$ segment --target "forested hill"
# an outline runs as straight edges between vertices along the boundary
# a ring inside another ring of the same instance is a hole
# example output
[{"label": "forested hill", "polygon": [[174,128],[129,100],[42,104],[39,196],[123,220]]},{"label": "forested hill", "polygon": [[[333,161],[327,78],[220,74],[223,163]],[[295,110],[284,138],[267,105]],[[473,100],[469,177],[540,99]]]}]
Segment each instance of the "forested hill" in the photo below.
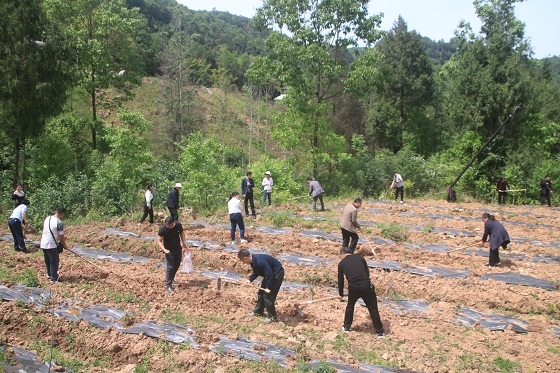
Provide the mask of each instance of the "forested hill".
[{"label": "forested hill", "polygon": [[[142,186],[154,181],[165,190],[179,180],[189,186],[181,193],[191,206],[208,210],[221,208],[224,197],[239,187],[239,177],[249,169],[257,175],[272,171],[278,201],[302,194],[308,175],[321,180],[332,196],[377,196],[388,189],[387,180],[395,169],[404,177],[409,197],[444,192],[466,163],[507,118],[513,118],[464,175],[457,186],[459,193],[490,201],[495,195],[496,178],[507,177],[512,188],[528,190],[523,202],[534,202],[540,180],[546,175],[560,180],[560,111],[559,58],[533,59],[523,22],[515,17],[515,0],[483,0],[472,3],[482,23],[481,29],[459,28],[453,41],[433,41],[409,29],[405,19],[399,17],[390,30],[381,31],[381,17],[369,14],[367,2],[359,0],[323,0],[304,2],[295,11],[290,0],[266,1],[253,19],[218,11],[193,11],[172,0],[3,0],[0,4],[0,190],[8,196],[19,181],[34,198],[35,216],[45,216],[57,204],[64,204],[72,214],[104,216],[135,212],[142,199]],[[9,208],[10,200],[2,199],[0,205]],[[342,22],[331,22],[334,13]]]}]

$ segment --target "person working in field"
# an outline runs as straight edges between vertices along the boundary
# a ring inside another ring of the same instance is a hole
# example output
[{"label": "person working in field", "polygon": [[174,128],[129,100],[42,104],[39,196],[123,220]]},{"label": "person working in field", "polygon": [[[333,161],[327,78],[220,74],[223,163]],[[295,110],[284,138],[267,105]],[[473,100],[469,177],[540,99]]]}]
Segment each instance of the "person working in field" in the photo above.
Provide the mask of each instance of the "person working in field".
[{"label": "person working in field", "polygon": [[158,232],[158,245],[163,252],[164,252],[167,265],[166,268],[166,290],[170,293],[174,293],[173,285],[178,283],[174,279],[180,265],[182,258],[184,252],[189,251],[182,224],[175,220],[173,216],[170,216],[165,219],[165,223],[160,228]]},{"label": "person working in field", "polygon": [[550,199],[552,189],[552,185],[549,176],[547,176],[542,180],[540,182],[540,189],[541,187],[540,198],[541,206],[544,206],[545,202],[547,203],[548,207],[551,207],[551,197]]},{"label": "person working in field", "polygon": [[505,178],[501,178],[498,182],[496,186],[496,188],[498,192],[498,204],[505,204],[506,202],[507,193],[508,187],[508,183],[506,179]]},{"label": "person working in field", "polygon": [[176,183],[173,189],[168,193],[167,202],[167,206],[171,216],[173,217],[175,221],[179,221],[179,215],[178,211],[179,207],[179,196],[182,185],[181,183]]},{"label": "person working in field", "polygon": [[401,175],[396,172],[398,171],[394,171],[393,174],[393,180],[390,189],[393,189],[395,186],[395,203],[398,199],[400,193],[400,203],[403,203],[404,191],[404,181]]},{"label": "person working in field", "polygon": [[352,325],[355,305],[358,299],[362,298],[368,310],[373,323],[374,329],[379,338],[384,337],[384,329],[379,314],[375,289],[370,279],[369,269],[365,260],[362,256],[352,254],[347,247],[343,247],[340,252],[342,260],[338,263],[338,281],[339,295],[341,300],[343,299],[344,281],[344,276],[348,282],[348,301],[345,312],[344,322],[342,329],[345,333],[349,333]]},{"label": "person working in field", "polygon": [[507,250],[507,246],[510,242],[510,238],[508,233],[502,224],[496,220],[494,216],[488,213],[484,213],[482,217],[484,224],[484,233],[482,239],[482,244],[483,246],[489,237],[489,244],[490,248],[489,255],[489,263],[484,266],[494,267],[500,265],[499,250],[499,246]]},{"label": "person working in field", "polygon": [[357,245],[359,238],[356,230],[361,228],[357,220],[357,216],[358,210],[362,205],[362,201],[360,198],[356,198],[353,203],[349,203],[344,207],[342,215],[340,222],[341,231],[342,231],[343,248],[348,248],[350,253],[353,253]]},{"label": "person working in field", "polygon": [[307,180],[309,187],[309,196],[312,196],[313,200],[313,205],[312,203],[313,211],[316,212],[317,199],[318,201],[319,199],[321,206],[321,211],[325,211],[324,203],[323,200],[323,196],[325,192],[319,182],[315,180],[315,181],[310,177],[308,177]]},{"label": "person working in field", "polygon": [[48,277],[51,282],[62,282],[58,273],[60,260],[59,241],[64,249],[68,250],[66,239],[64,232],[64,226],[62,220],[64,217],[66,211],[64,207],[58,207],[55,211],[54,215],[47,217],[44,222],[40,246],[43,252],[44,260]]},{"label": "person working in field", "polygon": [[259,289],[258,294],[258,299],[254,309],[248,316],[262,316],[265,308],[269,316],[263,321],[266,323],[277,321],[278,316],[274,305],[278,293],[282,284],[284,276],[284,270],[282,265],[278,260],[267,254],[252,254],[247,250],[243,249],[238,252],[238,259],[242,262],[251,266],[253,271],[246,283],[248,284],[255,280],[257,277],[262,276],[263,280],[260,287],[271,291],[269,293]]},{"label": "person working in field", "polygon": [[249,204],[251,208],[252,217],[256,217],[255,207],[254,200],[254,193],[255,183],[252,177],[252,172],[248,171],[246,177],[242,180],[241,187],[242,193],[244,200],[244,208],[246,216],[249,216]]}]

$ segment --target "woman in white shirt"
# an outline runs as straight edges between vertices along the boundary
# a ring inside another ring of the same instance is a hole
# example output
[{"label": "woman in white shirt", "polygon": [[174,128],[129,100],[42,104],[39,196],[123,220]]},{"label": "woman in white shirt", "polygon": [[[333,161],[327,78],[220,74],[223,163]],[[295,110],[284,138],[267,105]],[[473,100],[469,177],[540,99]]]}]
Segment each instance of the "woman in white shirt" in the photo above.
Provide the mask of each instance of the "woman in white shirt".
[{"label": "woman in white shirt", "polygon": [[268,196],[268,204],[270,207],[271,203],[271,197],[273,182],[270,171],[266,171],[265,173],[265,177],[262,182],[262,186],[264,187],[264,195],[263,193],[264,198],[263,201],[264,205],[266,205],[266,201]]},{"label": "woman in white shirt", "polygon": [[154,223],[153,202],[153,191],[155,186],[154,183],[149,183],[146,190],[145,194],[144,211],[143,215],[140,220],[140,223],[143,223],[147,216],[149,215],[150,217],[149,221],[151,225],[152,224]]},{"label": "woman in white shirt", "polygon": [[244,236],[245,230],[243,218],[242,213],[242,202],[240,201],[239,192],[233,192],[230,196],[228,203],[228,210],[230,219],[231,227],[230,233],[231,235],[232,245],[236,245],[235,238],[236,227],[239,226],[240,235],[241,243],[246,243],[247,241]]}]

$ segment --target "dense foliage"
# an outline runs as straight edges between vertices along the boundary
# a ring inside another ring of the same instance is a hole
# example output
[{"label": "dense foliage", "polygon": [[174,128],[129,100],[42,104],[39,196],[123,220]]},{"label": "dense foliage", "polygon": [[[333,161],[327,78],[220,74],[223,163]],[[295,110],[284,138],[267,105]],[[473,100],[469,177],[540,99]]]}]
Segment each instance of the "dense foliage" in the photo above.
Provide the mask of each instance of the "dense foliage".
[{"label": "dense foliage", "polygon": [[[380,15],[368,15],[366,0],[265,1],[254,20],[217,11],[192,11],[171,0],[36,0],[29,2],[4,1],[0,7],[0,192],[9,197],[15,182],[21,182],[32,201],[30,218],[38,222],[57,205],[65,205],[74,217],[136,216],[140,212],[143,190],[148,182],[156,182],[155,205],[163,210],[167,194],[176,181],[184,184],[180,203],[202,212],[224,209],[227,196],[238,188],[245,171],[252,170],[258,187],[264,171],[271,170],[274,180],[275,204],[306,193],[306,176],[318,177],[329,196],[386,198],[394,169],[405,178],[405,193],[409,196],[445,196],[446,187],[518,104],[521,108],[463,176],[456,187],[460,197],[469,196],[489,201],[495,198],[495,183],[500,176],[508,178],[511,189],[528,189],[515,202],[537,203],[540,179],[549,174],[553,181],[560,179],[560,56],[534,60],[522,21],[515,17],[515,0],[475,0],[474,8],[483,25],[476,33],[469,24],[460,24],[452,41],[432,41],[409,29],[401,16],[387,32],[379,31]],[[5,211],[11,209],[11,201],[5,197],[0,204]]]}]

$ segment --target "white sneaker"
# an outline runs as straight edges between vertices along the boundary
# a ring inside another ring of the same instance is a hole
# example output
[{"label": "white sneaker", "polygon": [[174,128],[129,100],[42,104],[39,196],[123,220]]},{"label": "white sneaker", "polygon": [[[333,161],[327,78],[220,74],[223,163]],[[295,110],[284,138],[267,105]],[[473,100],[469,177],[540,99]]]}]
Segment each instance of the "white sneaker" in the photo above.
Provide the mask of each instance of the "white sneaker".
[{"label": "white sneaker", "polygon": [[247,240],[243,239],[241,239],[240,243],[241,241],[241,244],[249,242]]},{"label": "white sneaker", "polygon": [[233,241],[232,240],[231,245],[236,245],[236,243],[237,242]]}]

